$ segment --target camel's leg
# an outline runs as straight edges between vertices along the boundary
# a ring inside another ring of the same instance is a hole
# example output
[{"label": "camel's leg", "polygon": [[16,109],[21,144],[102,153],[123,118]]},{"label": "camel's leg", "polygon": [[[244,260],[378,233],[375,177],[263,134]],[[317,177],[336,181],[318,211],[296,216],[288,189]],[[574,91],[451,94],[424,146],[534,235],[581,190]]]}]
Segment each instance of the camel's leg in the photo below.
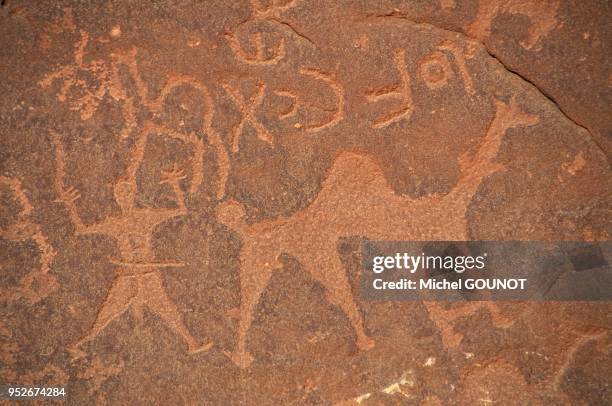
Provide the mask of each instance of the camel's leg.
[{"label": "camel's leg", "polygon": [[252,361],[252,357],[246,349],[246,342],[247,334],[253,320],[256,307],[263,292],[269,281],[276,263],[276,258],[263,258],[267,255],[262,252],[258,253],[254,250],[249,254],[248,252],[241,254],[240,289],[241,293],[240,312],[240,316],[236,348],[232,354],[227,354],[237,366],[243,369],[247,368]]},{"label": "camel's leg", "polygon": [[453,325],[454,320],[458,317],[455,313],[456,309],[445,310],[440,303],[433,301],[424,301],[423,304],[426,308],[430,318],[439,330],[443,344],[447,348],[453,348],[459,345],[463,338],[462,334],[455,332]]},{"label": "camel's leg", "polygon": [[493,325],[498,328],[508,328],[513,324],[513,320],[506,318],[495,303],[488,301],[480,301],[461,303],[449,309],[444,309],[440,303],[431,301],[423,301],[431,319],[439,329],[441,333],[443,344],[448,348],[457,347],[463,339],[463,335],[454,331],[453,324],[457,319],[475,314],[479,310],[483,308],[488,310],[491,316]]},{"label": "camel's leg", "polygon": [[362,316],[355,302],[352,290],[347,277],[346,272],[336,250],[331,250],[324,252],[313,250],[312,262],[308,265],[303,262],[310,274],[325,287],[327,293],[328,299],[331,303],[339,306],[349,319],[355,331],[357,338],[357,345],[360,350],[367,350],[372,348],[375,343],[365,332]]}]

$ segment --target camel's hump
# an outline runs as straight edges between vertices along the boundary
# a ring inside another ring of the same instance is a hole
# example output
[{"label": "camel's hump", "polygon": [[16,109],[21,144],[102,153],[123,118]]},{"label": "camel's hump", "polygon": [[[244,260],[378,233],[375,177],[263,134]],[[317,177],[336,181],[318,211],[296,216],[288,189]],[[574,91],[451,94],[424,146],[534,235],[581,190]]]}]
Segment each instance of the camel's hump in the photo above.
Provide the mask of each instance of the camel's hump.
[{"label": "camel's hump", "polygon": [[374,157],[368,154],[350,151],[352,152],[343,152],[336,156],[328,172],[328,176],[323,183],[323,189],[344,189],[349,188],[353,190],[356,188],[387,185],[384,173],[380,164]]}]

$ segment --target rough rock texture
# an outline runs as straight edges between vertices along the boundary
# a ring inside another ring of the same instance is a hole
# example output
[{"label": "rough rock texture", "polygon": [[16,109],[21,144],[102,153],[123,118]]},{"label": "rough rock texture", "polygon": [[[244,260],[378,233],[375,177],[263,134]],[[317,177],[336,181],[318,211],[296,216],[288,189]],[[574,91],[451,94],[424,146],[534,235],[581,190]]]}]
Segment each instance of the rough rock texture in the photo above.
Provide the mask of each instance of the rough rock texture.
[{"label": "rough rock texture", "polygon": [[46,2],[3,0],[1,9],[0,77],[0,382],[67,387],[69,403],[166,404],[611,404],[610,303],[375,303],[359,299],[360,244],[363,239],[608,240],[612,231],[611,122],[612,93],[610,3],[606,1],[435,0],[403,1],[138,1]]}]

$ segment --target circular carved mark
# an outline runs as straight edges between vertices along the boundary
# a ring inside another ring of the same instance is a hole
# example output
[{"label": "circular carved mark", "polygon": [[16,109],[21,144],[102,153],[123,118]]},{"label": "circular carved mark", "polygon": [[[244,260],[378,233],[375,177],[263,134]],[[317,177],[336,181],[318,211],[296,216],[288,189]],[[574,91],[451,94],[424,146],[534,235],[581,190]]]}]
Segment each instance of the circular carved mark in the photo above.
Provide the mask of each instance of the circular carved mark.
[{"label": "circular carved mark", "polygon": [[436,89],[444,86],[453,75],[453,73],[447,56],[441,52],[436,51],[424,57],[420,62],[418,71],[421,78],[430,89]]}]

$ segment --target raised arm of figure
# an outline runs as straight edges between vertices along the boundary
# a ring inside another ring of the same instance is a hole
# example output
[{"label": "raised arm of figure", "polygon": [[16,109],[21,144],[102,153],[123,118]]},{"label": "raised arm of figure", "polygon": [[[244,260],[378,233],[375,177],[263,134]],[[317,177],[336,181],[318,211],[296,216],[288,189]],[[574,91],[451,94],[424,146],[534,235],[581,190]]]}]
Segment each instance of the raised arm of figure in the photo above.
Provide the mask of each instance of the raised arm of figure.
[{"label": "raised arm of figure", "polygon": [[185,195],[183,191],[180,186],[180,180],[185,179],[184,173],[175,163],[174,166],[170,169],[162,172],[162,179],[159,184],[168,184],[171,186],[176,197],[179,208],[176,212],[176,214],[187,214],[187,208],[185,202]]}]

